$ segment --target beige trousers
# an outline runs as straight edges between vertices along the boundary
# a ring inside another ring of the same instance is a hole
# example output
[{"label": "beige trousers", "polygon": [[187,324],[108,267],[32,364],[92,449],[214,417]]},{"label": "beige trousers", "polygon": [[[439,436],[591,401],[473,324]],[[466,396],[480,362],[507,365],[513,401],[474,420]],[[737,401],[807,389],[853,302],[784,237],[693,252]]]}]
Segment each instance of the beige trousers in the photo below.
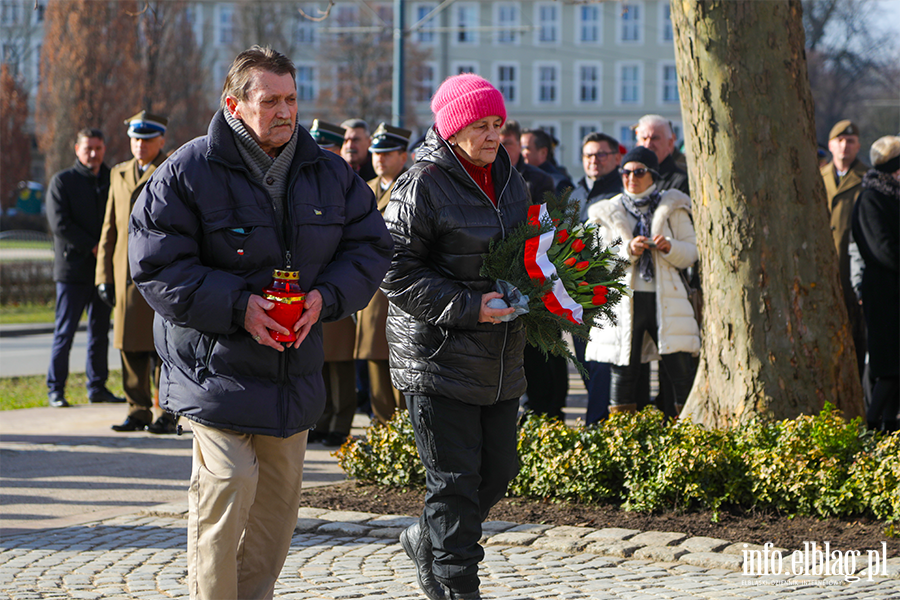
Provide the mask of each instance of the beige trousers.
[{"label": "beige trousers", "polygon": [[273,597],[275,583],[287,557],[298,513],[307,435],[305,431],[288,438],[244,434],[205,426],[192,421],[193,441],[193,461],[189,495],[188,542],[187,547],[189,592],[191,600],[269,599]]}]

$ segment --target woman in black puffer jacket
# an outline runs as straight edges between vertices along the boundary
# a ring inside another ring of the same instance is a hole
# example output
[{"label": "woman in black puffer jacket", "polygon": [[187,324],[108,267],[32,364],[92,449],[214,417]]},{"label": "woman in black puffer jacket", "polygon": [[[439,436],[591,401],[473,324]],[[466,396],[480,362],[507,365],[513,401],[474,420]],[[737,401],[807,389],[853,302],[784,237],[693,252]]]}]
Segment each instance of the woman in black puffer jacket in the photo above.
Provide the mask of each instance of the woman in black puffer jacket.
[{"label": "woman in black puffer jacket", "polygon": [[485,554],[479,544],[481,524],[519,470],[516,452],[516,421],[519,399],[526,387],[523,365],[524,331],[520,322],[499,320],[514,310],[489,308],[486,302],[501,295],[492,291],[494,282],[478,274],[491,240],[506,237],[526,217],[529,201],[524,182],[499,143],[499,130],[507,116],[502,96],[491,84],[476,75],[466,74],[446,79],[431,101],[436,123],[417,152],[417,163],[398,180],[384,217],[395,243],[395,255],[382,287],[390,302],[387,326],[392,384],[406,395],[419,453],[427,472],[427,491],[422,519],[400,536],[403,546],[416,564],[419,584],[429,598],[479,598],[478,564]]}]

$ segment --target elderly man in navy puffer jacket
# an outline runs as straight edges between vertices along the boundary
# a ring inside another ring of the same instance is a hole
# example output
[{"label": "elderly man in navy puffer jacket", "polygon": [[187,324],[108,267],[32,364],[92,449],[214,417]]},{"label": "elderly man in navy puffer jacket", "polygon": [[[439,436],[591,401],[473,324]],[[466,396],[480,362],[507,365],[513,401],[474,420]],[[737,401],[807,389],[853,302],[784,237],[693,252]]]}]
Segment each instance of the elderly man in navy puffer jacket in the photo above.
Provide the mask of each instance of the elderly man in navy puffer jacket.
[{"label": "elderly man in navy puffer jacket", "polygon": [[[271,598],[289,548],[299,506],[307,432],[321,414],[325,401],[321,321],[336,321],[364,307],[375,292],[389,265],[393,246],[370,189],[340,157],[321,150],[306,130],[296,124],[297,102],[294,66],[288,58],[268,48],[253,47],[236,57],[225,82],[221,109],[213,117],[207,135],[184,145],[155,171],[132,211],[129,257],[134,280],[156,314],[154,340],[163,363],[159,402],[164,409],[190,419],[194,438],[188,526],[188,582],[191,598]],[[265,312],[274,305],[261,296],[275,269],[296,270],[307,300],[304,313],[293,326],[298,341],[284,344],[274,341],[269,330],[290,333]]]}]

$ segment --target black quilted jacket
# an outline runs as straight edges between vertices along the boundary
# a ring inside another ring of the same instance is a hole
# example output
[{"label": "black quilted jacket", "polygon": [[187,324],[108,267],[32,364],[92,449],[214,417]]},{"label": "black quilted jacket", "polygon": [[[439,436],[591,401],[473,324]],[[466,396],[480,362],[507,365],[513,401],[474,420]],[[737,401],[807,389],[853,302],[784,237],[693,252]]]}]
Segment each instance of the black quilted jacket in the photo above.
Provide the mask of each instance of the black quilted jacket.
[{"label": "black quilted jacket", "polygon": [[519,320],[497,325],[478,322],[482,294],[492,291],[494,282],[478,275],[490,240],[504,237],[526,218],[529,202],[523,178],[511,166],[507,152],[501,149],[491,171],[498,201],[496,207],[470,177],[446,142],[431,128],[417,154],[417,162],[397,182],[384,216],[395,245],[395,254],[381,288],[390,300],[387,330],[393,386],[406,393],[447,396],[470,404],[485,405],[522,396],[526,386],[523,367],[524,331]]}]

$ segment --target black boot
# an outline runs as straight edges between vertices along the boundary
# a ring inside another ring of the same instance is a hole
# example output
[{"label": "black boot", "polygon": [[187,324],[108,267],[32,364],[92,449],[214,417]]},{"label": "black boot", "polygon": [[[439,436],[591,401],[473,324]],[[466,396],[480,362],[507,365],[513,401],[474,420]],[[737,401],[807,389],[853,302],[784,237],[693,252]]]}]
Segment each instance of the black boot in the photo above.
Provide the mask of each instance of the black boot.
[{"label": "black boot", "polygon": [[441,585],[435,580],[432,570],[433,557],[431,541],[427,531],[423,530],[418,522],[405,529],[400,535],[400,541],[401,545],[409,557],[415,564],[418,584],[429,600],[445,600],[446,596]]}]

